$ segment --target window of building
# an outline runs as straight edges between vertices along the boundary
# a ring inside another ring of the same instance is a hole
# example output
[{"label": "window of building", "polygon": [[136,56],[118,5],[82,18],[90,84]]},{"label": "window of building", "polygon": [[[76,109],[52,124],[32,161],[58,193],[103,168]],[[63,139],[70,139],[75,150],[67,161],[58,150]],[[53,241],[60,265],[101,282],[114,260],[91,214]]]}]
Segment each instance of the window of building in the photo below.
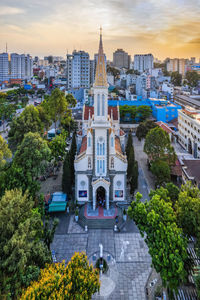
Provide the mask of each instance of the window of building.
[{"label": "window of building", "polygon": [[111,147],[114,147],[114,139],[115,138],[111,137]]},{"label": "window of building", "polygon": [[103,93],[102,98],[102,116],[106,115],[105,114],[105,102],[104,104],[105,100],[105,97]]},{"label": "window of building", "polygon": [[88,147],[91,147],[91,137],[88,137]]},{"label": "window of building", "polygon": [[97,98],[97,116],[100,116],[100,96],[98,93]]}]

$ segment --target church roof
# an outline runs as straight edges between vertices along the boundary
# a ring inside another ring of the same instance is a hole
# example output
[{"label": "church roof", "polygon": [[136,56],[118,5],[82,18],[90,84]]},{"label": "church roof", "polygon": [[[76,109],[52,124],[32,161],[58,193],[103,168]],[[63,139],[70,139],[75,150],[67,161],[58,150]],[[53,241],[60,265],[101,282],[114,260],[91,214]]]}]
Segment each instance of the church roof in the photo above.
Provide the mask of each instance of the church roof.
[{"label": "church roof", "polygon": [[82,139],[82,141],[79,153],[80,154],[86,151],[87,149],[87,136],[84,136]]},{"label": "church roof", "polygon": [[121,147],[120,141],[119,137],[115,137],[115,150],[120,153],[123,154]]},{"label": "church roof", "polygon": [[[108,106],[108,113],[111,118],[111,111],[112,109],[113,116],[113,120],[118,120],[118,110],[117,106]],[[89,118],[89,110],[91,114],[91,117],[94,113],[94,107],[92,106],[85,106],[84,113],[84,120],[88,120]]]},{"label": "church roof", "polygon": [[94,87],[108,87],[107,78],[105,63],[105,59],[103,50],[102,33],[101,28],[100,31],[100,39],[99,46],[98,59],[97,63],[96,70],[95,78]]}]

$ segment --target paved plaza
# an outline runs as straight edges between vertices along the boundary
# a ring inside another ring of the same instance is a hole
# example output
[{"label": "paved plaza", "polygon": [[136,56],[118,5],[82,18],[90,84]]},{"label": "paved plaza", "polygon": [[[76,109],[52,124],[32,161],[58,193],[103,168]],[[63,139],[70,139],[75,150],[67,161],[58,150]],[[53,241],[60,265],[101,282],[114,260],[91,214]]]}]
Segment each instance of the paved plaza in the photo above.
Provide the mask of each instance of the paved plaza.
[{"label": "paved plaza", "polygon": [[69,220],[67,230],[65,234],[60,234],[62,226],[57,231],[50,249],[55,251],[57,260],[60,261],[64,260],[68,261],[75,252],[85,251],[90,262],[94,264],[99,255],[99,243],[103,245],[104,258],[108,261],[109,269],[108,274],[101,276],[101,288],[100,293],[93,295],[94,300],[108,299],[113,300],[146,300],[145,291],[145,287],[151,268],[151,259],[146,244],[132,221],[128,221],[124,229],[124,232],[116,233],[112,230],[90,230],[86,232],[76,223],[74,221],[73,216],[68,216]]}]

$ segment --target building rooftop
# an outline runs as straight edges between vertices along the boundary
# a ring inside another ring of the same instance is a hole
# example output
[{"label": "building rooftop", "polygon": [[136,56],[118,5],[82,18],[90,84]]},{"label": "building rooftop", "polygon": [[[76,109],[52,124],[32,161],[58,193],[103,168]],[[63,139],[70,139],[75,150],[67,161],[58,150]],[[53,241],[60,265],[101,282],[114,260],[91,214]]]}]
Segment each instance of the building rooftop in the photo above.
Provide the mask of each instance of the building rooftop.
[{"label": "building rooftop", "polygon": [[[118,110],[117,106],[108,106],[108,113],[111,118],[111,110],[113,115],[113,120],[118,120]],[[94,107],[92,106],[85,106],[84,111],[84,120],[88,120],[89,118],[89,110],[90,112],[91,117],[93,114],[94,116]]]},{"label": "building rooftop", "polygon": [[174,133],[174,131],[168,126],[169,125],[161,121],[159,121],[155,123],[160,127],[166,132],[169,134],[170,133]]},{"label": "building rooftop", "polygon": [[193,159],[191,160],[183,160],[184,166],[187,168],[185,168],[188,175],[190,177],[195,179],[195,181],[200,183],[200,159]]},{"label": "building rooftop", "polygon": [[82,139],[82,141],[80,149],[79,154],[84,153],[87,149],[87,136],[84,136]]},{"label": "building rooftop", "polygon": [[115,137],[115,150],[120,153],[123,154],[121,147],[120,141],[119,137]]}]

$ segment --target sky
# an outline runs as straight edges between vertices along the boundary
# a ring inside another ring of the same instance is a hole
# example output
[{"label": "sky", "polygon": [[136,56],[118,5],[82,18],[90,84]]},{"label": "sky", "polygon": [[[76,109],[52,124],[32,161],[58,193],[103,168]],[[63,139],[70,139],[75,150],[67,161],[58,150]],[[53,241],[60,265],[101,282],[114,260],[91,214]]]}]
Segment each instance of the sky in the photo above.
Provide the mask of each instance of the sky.
[{"label": "sky", "polygon": [[99,33],[99,27],[102,26],[103,30],[103,35],[104,51],[109,59],[112,59],[112,53],[118,48],[122,48],[132,56],[138,54],[152,53],[157,58],[162,59],[169,57],[197,57],[199,61],[200,53],[200,0],[103,0],[7,0],[0,0],[0,52],[5,52],[6,41],[8,45],[8,52],[25,53],[29,53],[33,56],[37,55],[41,57],[48,55],[59,55],[65,57],[66,53],[71,53],[74,49],[88,51],[91,56],[98,51]]}]

